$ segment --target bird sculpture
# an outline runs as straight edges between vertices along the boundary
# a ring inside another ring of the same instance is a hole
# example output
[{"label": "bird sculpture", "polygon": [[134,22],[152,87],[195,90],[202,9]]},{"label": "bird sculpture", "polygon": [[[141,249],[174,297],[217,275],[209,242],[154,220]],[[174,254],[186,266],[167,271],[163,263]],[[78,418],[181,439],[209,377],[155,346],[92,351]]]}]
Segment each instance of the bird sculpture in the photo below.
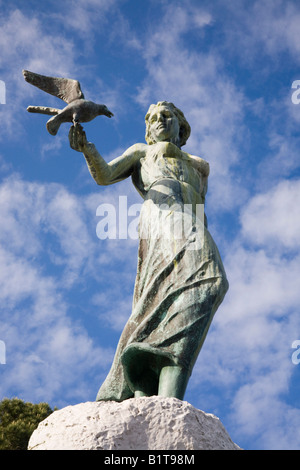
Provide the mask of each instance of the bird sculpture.
[{"label": "bird sculpture", "polygon": [[67,106],[62,109],[58,109],[49,107],[37,106],[28,106],[27,111],[33,113],[40,113],[54,116],[48,120],[46,125],[48,132],[52,135],[56,135],[61,124],[65,122],[72,122],[75,126],[83,122],[88,122],[100,115],[104,115],[110,118],[114,115],[104,104],[98,104],[84,99],[84,95],[81,89],[80,84],[77,80],[65,78],[44,76],[27,70],[23,70],[23,74],[26,81],[44,91],[61,99],[67,103]]}]

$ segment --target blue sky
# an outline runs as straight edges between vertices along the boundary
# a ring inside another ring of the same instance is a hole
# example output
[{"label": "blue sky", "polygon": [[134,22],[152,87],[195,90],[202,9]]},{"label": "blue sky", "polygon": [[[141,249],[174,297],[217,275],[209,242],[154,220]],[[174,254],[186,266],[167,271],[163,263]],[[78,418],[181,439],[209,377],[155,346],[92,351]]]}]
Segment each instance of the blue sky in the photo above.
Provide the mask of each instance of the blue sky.
[{"label": "blue sky", "polygon": [[118,207],[119,196],[127,196],[129,205],[142,202],[130,179],[108,187],[98,187],[90,176],[82,155],[70,149],[68,142],[69,125],[63,125],[55,138],[45,128],[47,116],[27,114],[27,105],[60,106],[64,103],[25,83],[22,68],[44,74],[78,79],[87,98],[107,105],[115,115],[112,119],[101,117],[85,125],[86,134],[107,161],[118,156],[132,144],[144,141],[144,116],[150,104],[162,100],[174,102],[185,114],[192,128],[191,138],[183,149],[209,161],[211,170],[206,203],[208,226],[220,250],[230,284],[226,297],[216,315],[188,386],[185,399],[196,407],[219,416],[235,442],[245,449],[300,449],[300,365],[292,363],[292,343],[300,338],[300,214],[300,175],[299,140],[300,106],[292,102],[292,83],[300,78],[300,6],[298,1],[284,0],[196,0],[134,0],[36,1],[0,1],[0,78],[6,86],[5,105],[2,95],[0,141],[0,305],[0,340],[6,345],[6,364],[0,364],[0,398],[14,396],[36,403],[42,401],[58,407],[93,400],[110,367],[119,336],[130,313],[137,258],[137,241],[132,239],[100,240],[95,232],[100,217],[95,214],[100,204],[111,203]]}]

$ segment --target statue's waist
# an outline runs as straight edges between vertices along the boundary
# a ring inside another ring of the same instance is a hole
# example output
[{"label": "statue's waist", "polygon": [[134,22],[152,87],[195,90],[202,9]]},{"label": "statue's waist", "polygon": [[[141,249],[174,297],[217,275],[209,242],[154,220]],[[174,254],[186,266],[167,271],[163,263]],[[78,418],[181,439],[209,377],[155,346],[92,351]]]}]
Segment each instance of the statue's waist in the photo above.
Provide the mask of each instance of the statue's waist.
[{"label": "statue's waist", "polygon": [[200,188],[196,188],[190,183],[173,178],[163,178],[156,180],[152,183],[147,191],[146,199],[152,199],[156,203],[161,203],[166,201],[166,199],[170,198],[174,201],[181,203],[190,204],[203,204],[203,199],[199,191]]}]

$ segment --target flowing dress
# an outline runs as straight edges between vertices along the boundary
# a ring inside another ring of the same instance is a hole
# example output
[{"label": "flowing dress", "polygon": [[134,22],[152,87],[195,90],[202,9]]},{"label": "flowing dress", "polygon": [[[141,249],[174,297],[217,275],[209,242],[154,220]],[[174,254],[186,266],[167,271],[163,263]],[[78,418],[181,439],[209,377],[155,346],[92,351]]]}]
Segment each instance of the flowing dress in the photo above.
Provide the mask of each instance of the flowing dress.
[{"label": "flowing dress", "polygon": [[139,378],[145,371],[151,375],[153,382],[153,390],[157,390],[160,371],[166,365],[180,365],[190,375],[214,315],[229,288],[224,268],[217,248],[207,228],[203,209],[207,187],[207,177],[190,156],[171,143],[162,142],[149,146],[146,156],[141,159],[134,169],[132,176],[133,183],[144,199],[139,222],[139,243],[137,273],[134,290],[132,313],[121,335],[110,372],[98,392],[97,400],[111,400],[120,401],[134,396]]}]

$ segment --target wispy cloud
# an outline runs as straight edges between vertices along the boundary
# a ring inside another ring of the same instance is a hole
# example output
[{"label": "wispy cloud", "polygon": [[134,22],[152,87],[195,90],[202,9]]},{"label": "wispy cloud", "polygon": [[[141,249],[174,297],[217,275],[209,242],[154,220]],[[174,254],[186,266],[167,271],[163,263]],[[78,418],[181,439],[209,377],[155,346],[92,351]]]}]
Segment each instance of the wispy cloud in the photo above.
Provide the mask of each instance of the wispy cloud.
[{"label": "wispy cloud", "polygon": [[251,2],[244,1],[240,2],[236,0],[222,5],[230,15],[231,22],[227,23],[225,45],[235,47],[229,47],[232,53],[238,53],[243,60],[245,64],[251,67],[255,65],[255,60],[261,60],[264,56],[269,62],[264,66],[279,67],[282,66],[278,58],[282,53],[288,53],[295,61],[299,62],[299,28],[298,28],[300,17],[299,6],[297,2],[280,0],[267,0]]},{"label": "wispy cloud", "polygon": [[[35,88],[28,85],[24,80],[22,74],[22,69],[27,69],[47,75],[80,78],[84,72],[81,65],[83,53],[92,43],[96,27],[106,23],[106,16],[113,6],[112,2],[88,1],[83,6],[77,2],[70,0],[63,4],[54,1],[56,12],[45,15],[40,11],[7,5],[3,6],[3,11],[0,18],[1,75],[0,79],[6,83],[7,97],[7,105],[0,109],[2,128],[0,138],[22,132],[22,121],[19,117],[21,111],[25,110],[29,97],[38,96]],[[106,85],[107,93],[110,97],[108,104],[112,103],[113,94]],[[58,101],[48,94],[47,98],[49,105]],[[82,49],[78,49],[77,37],[81,37]],[[67,33],[70,29],[75,33],[73,37]],[[45,97],[40,93],[41,100]]]},{"label": "wispy cloud", "polygon": [[26,84],[22,75],[22,69],[27,69],[46,74],[55,70],[58,74],[70,73],[74,68],[75,60],[75,53],[72,41],[65,38],[63,35],[52,34],[47,28],[45,29],[43,23],[40,18],[36,15],[31,16],[18,9],[13,9],[6,15],[0,15],[0,39],[2,72],[1,79],[5,81],[6,85],[7,96],[6,105],[1,107],[0,111],[2,126],[2,130],[0,134],[0,139],[13,135],[17,135],[21,136],[23,128],[20,116],[25,108],[29,103],[24,103],[24,99],[33,95],[34,89]]},{"label": "wispy cloud", "polygon": [[300,229],[299,211],[300,197],[300,180],[283,180],[274,187],[265,193],[261,193],[254,196],[243,210],[241,215],[242,229],[242,233],[247,240],[259,246],[265,246],[272,250],[276,249],[275,253],[278,255],[282,254],[287,249],[298,250],[300,245],[299,235]]},{"label": "wispy cloud", "polygon": [[[267,192],[254,196],[244,208],[241,215],[241,232],[232,245],[227,247],[224,261],[230,284],[230,289],[220,311],[216,315],[210,335],[198,361],[193,379],[194,384],[204,388],[208,380],[218,390],[230,384],[231,393],[230,398],[220,394],[228,404],[229,421],[234,423],[235,431],[240,438],[259,436],[258,448],[298,448],[300,435],[296,432],[292,432],[291,427],[299,415],[299,410],[285,403],[285,397],[289,391],[291,379],[297,372],[291,360],[291,346],[300,331],[300,322],[298,311],[300,300],[298,285],[300,274],[299,263],[300,257],[297,224],[299,181],[282,182]],[[220,395],[212,401],[217,410],[220,405]],[[203,401],[209,400],[201,395]]]},{"label": "wispy cloud", "polygon": [[[92,234],[87,215],[85,203],[60,185],[54,184],[29,183],[13,175],[9,179],[3,182],[0,187],[1,206],[0,217],[2,226],[1,235],[1,287],[0,292],[1,306],[1,338],[7,345],[7,367],[5,377],[1,382],[1,389],[13,393],[16,387],[20,396],[38,400],[51,400],[58,391],[69,387],[74,388],[74,393],[69,393],[65,400],[85,399],[88,389],[92,400],[98,385],[97,380],[103,372],[102,366],[107,368],[112,357],[112,350],[99,347],[91,338],[84,324],[84,318],[80,319],[80,312],[83,306],[74,306],[72,287],[84,289],[81,276],[87,281],[99,267],[99,258],[96,254],[97,236]],[[89,386],[82,377],[94,373],[93,380]]]},{"label": "wispy cloud", "polygon": [[[299,107],[291,103],[290,79],[300,79],[288,72],[299,60],[299,6],[295,1],[272,0],[253,1],[233,0],[170,2],[152,0],[143,13],[141,23],[133,24],[140,14],[126,15],[131,2],[90,0],[83,3],[68,0],[62,4],[52,0],[50,9],[43,12],[38,2],[16,6],[0,0],[4,13],[0,17],[0,40],[3,77],[7,86],[7,104],[0,108],[2,123],[1,139],[16,139],[24,129],[20,114],[40,92],[25,83],[21,74],[22,68],[85,79],[84,89],[91,99],[103,99],[116,113],[115,139],[95,133],[107,161],[121,154],[128,140],[144,135],[143,113],[151,102],[168,99],[183,110],[192,127],[192,133],[185,150],[209,160],[211,168],[207,198],[209,227],[218,241],[231,287],[215,318],[196,365],[188,390],[197,406],[225,417],[234,440],[248,439],[260,448],[300,448],[300,435],[296,432],[299,413],[296,402],[287,399],[296,370],[291,361],[291,345],[300,330],[298,310],[299,302],[299,180],[296,172],[299,168]],[[0,259],[1,340],[7,341],[7,363],[0,393],[16,393],[31,400],[49,400],[60,395],[60,402],[93,399],[112,357],[107,336],[117,337],[130,313],[138,243],[132,240],[97,240],[97,205],[106,202],[117,208],[119,195],[128,195],[128,204],[141,201],[129,181],[107,188],[88,187],[88,170],[81,164],[76,177],[84,191],[72,190],[60,184],[35,182],[14,174],[0,184]],[[39,144],[42,155],[65,151],[64,140],[59,137]],[[11,171],[15,160],[1,148],[1,168],[3,173]],[[103,67],[120,62],[107,81],[102,77]],[[23,132],[20,145],[30,146]],[[286,66],[284,74],[273,76]],[[92,124],[86,133],[92,136]]]},{"label": "wispy cloud", "polygon": [[[243,127],[243,119],[245,100],[242,91],[226,73],[224,61],[218,52],[213,50],[209,53],[201,47],[201,40],[205,32],[205,27],[209,28],[213,20],[210,14],[197,6],[187,8],[180,6],[167,5],[164,16],[158,24],[152,26],[150,38],[144,48],[143,54],[147,65],[148,75],[143,84],[139,89],[138,101],[144,105],[164,99],[173,102],[184,111],[192,129],[192,133],[187,145],[186,150],[208,159],[212,168],[210,182],[212,206],[216,204],[224,209],[234,206],[240,202],[235,197],[234,185],[230,181],[232,176],[229,170],[241,157],[239,153],[239,146],[242,141],[241,136],[245,131]],[[194,44],[200,44],[200,47],[191,48],[186,46],[185,38],[193,29],[197,39]]]}]

